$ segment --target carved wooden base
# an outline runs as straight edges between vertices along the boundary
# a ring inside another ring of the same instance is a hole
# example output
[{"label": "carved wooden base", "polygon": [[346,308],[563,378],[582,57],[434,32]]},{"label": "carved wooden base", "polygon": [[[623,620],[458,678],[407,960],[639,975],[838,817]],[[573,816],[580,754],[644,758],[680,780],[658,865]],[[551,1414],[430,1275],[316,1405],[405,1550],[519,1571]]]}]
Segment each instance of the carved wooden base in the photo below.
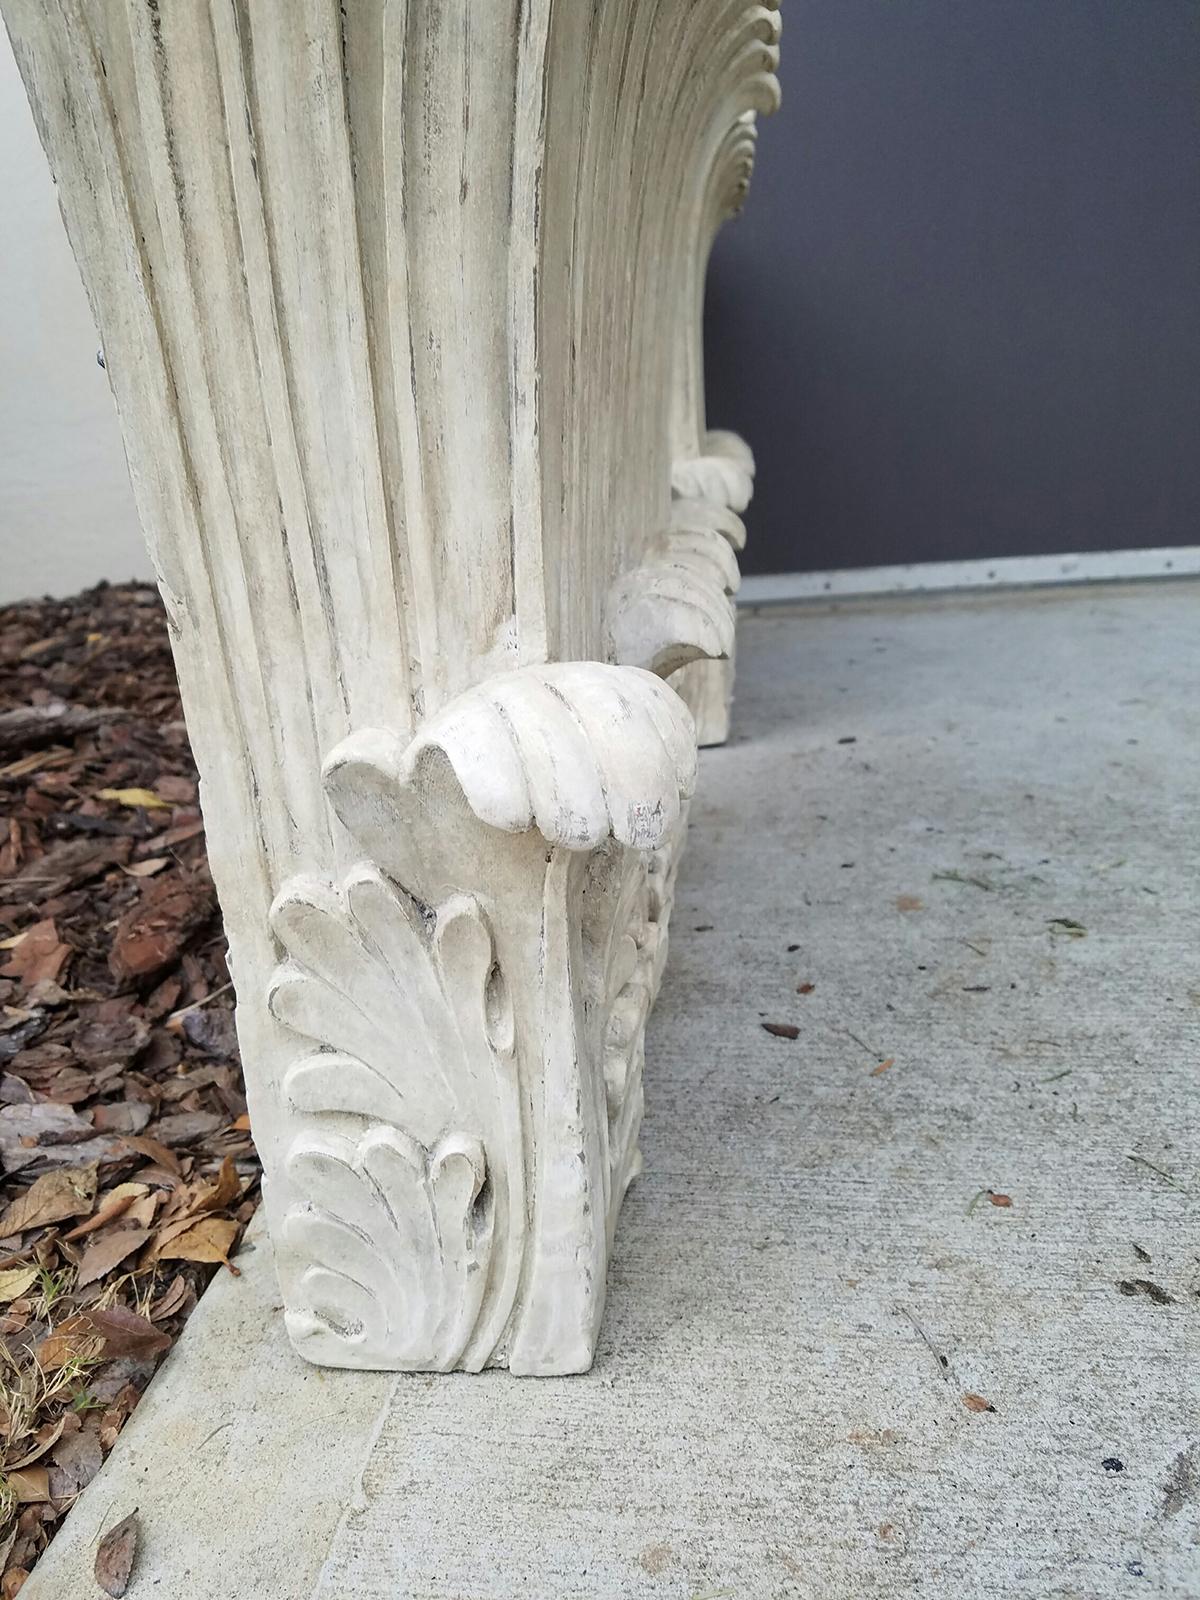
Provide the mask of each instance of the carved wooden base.
[{"label": "carved wooden base", "polygon": [[778,10],[751,0],[606,0],[603,6],[476,0],[0,0],[100,328],[138,501],[168,612],[238,996],[238,1028],[289,1332],[304,1356],[340,1366],[567,1373],[590,1364],[602,1310],[607,1257],[622,1196],[639,1165],[644,1025],[660,979],[697,743],[726,736],[738,566],[754,462],[741,440],[705,427],[699,315],[711,239],[746,192],[759,114],[777,104]]}]

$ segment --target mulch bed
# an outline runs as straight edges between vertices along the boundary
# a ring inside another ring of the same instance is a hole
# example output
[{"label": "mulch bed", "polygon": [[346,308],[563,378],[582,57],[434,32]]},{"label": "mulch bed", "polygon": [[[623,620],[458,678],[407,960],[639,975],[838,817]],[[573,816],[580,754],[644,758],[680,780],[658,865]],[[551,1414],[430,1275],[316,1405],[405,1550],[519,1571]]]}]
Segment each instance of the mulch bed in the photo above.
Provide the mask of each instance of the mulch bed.
[{"label": "mulch bed", "polygon": [[81,1488],[93,1477],[214,1271],[224,1270],[258,1201],[259,1168],[247,1120],[222,929],[207,863],[196,781],[159,597],[150,586],[102,586],[69,600],[28,602],[0,609],[0,1054],[0,1600],[12,1600]]}]

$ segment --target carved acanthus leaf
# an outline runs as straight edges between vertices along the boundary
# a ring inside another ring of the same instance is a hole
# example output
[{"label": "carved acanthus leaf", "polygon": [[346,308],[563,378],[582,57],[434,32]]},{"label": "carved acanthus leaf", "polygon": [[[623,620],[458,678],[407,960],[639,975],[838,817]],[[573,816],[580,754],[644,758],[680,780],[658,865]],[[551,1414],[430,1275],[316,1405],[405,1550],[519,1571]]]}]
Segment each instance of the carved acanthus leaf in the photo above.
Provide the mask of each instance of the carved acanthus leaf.
[{"label": "carved acanthus leaf", "polygon": [[496,1217],[494,1194],[485,1187],[487,1174],[483,1148],[477,1139],[451,1135],[429,1150],[395,1128],[377,1122],[356,1138],[316,1132],[296,1140],[287,1158],[288,1173],[304,1200],[289,1210],[284,1219],[285,1239],[308,1263],[300,1277],[298,1297],[286,1313],[289,1332],[304,1355],[337,1364],[419,1370],[449,1370],[460,1363],[476,1369],[484,1360],[464,1359],[488,1284]]},{"label": "carved acanthus leaf", "polygon": [[[294,878],[276,900],[271,922],[285,953],[269,990],[273,1014],[315,1045],[286,1068],[282,1091],[298,1123],[285,1163],[294,1194],[284,1232],[297,1267],[288,1323],[300,1349],[337,1364],[476,1369],[492,1360],[529,1373],[575,1370],[589,1362],[601,1306],[608,1228],[638,1161],[642,1032],[665,946],[663,886],[677,850],[695,770],[694,734],[686,708],[658,677],[629,667],[576,663],[533,667],[493,678],[455,698],[408,743],[381,729],[353,734],[326,762],[326,791],[354,846],[367,857],[337,885],[313,877]],[[714,532],[671,531],[677,562],[711,567],[718,587],[735,577],[729,544]]]},{"label": "carved acanthus leaf", "polygon": [[672,531],[705,534],[716,531],[736,554],[743,549],[746,542],[746,528],[740,516],[725,505],[711,499],[678,496],[671,501],[671,527]]},{"label": "carved acanthus leaf", "polygon": [[734,645],[734,612],[730,598],[741,582],[729,529],[721,524],[727,517],[740,528],[740,519],[711,501],[678,501],[687,511],[672,518],[672,526],[651,545],[646,562],[620,578],[610,593],[607,611],[609,654],[619,663],[645,668],[664,677],[695,659],[728,657]]},{"label": "carved acanthus leaf", "polygon": [[672,490],[676,496],[709,499],[739,514],[745,510],[752,496],[755,467],[752,453],[740,436],[725,430],[709,430],[704,437],[701,451],[697,456],[677,458],[672,467]]},{"label": "carved acanthus leaf", "polygon": [[435,787],[436,767],[447,765],[471,813],[489,827],[516,834],[535,828],[546,842],[573,850],[593,849],[609,838],[633,848],[655,848],[670,835],[679,820],[681,801],[693,791],[696,769],[695,733],[689,714],[677,695],[651,672],[591,662],[533,666],[496,676],[456,697],[408,743],[384,730],[365,730],[351,735],[332,752],[325,765],[325,786],[336,811],[372,858],[387,867],[397,852],[396,812],[405,808],[404,796],[419,789],[424,774]]},{"label": "carved acanthus leaf", "polygon": [[338,888],[316,878],[295,879],[280,893],[272,912],[273,930],[287,953],[270,983],[269,1002],[276,1017],[317,1046],[288,1067],[281,1087],[289,1106],[306,1121],[287,1158],[288,1172],[303,1200],[286,1214],[286,1239],[304,1263],[298,1285],[303,1304],[288,1312],[292,1337],[313,1358],[346,1364],[415,1367],[480,1366],[492,1355],[513,1306],[524,1226],[522,1132],[515,1073],[512,1007],[487,918],[472,896],[458,895],[433,912],[364,863]]}]

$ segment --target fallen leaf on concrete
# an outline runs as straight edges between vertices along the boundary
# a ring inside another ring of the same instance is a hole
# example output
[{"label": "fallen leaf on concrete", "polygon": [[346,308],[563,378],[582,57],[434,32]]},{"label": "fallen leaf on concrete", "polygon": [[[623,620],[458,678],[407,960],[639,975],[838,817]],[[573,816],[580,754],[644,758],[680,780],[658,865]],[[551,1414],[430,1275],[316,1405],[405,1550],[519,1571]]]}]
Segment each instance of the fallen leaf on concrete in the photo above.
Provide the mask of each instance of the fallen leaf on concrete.
[{"label": "fallen leaf on concrete", "polygon": [[982,876],[964,873],[954,869],[938,871],[931,874],[932,881],[944,881],[974,887],[989,892],[993,892],[995,888],[994,884]]},{"label": "fallen leaf on concrete", "polygon": [[994,1413],[997,1409],[987,1399],[974,1392],[964,1392],[962,1396],[962,1402],[968,1410],[977,1413],[989,1412]]},{"label": "fallen leaf on concrete", "polygon": [[796,988],[796,992],[801,995],[806,995],[812,993],[816,987],[812,982],[806,981],[798,984]]},{"label": "fallen leaf on concrete", "polygon": [[85,1166],[57,1169],[37,1179],[28,1190],[18,1196],[0,1215],[0,1237],[6,1237],[68,1218],[90,1213],[94,1205],[97,1186],[97,1166],[94,1162]]},{"label": "fallen leaf on concrete", "polygon": [[887,1071],[890,1067],[894,1065],[894,1057],[888,1057],[877,1065],[871,1072],[870,1076],[878,1076]]},{"label": "fallen leaf on concrete", "polygon": [[94,1563],[94,1573],[98,1586],[114,1600],[120,1600],[127,1590],[136,1554],[138,1536],[137,1509],[108,1530],[100,1541]]},{"label": "fallen leaf on concrete", "polygon": [[1159,1285],[1148,1279],[1119,1280],[1116,1286],[1121,1293],[1128,1296],[1143,1295],[1154,1303],[1160,1305],[1171,1305],[1175,1303],[1173,1296]]},{"label": "fallen leaf on concrete", "polygon": [[901,912],[914,912],[924,909],[924,903],[919,897],[909,894],[902,894],[896,898],[894,903],[897,910]]},{"label": "fallen leaf on concrete", "polygon": [[763,1030],[775,1037],[791,1040],[796,1040],[799,1036],[800,1030],[798,1026],[789,1023],[769,1022],[761,1022]]},{"label": "fallen leaf on concrete", "polygon": [[989,1202],[994,1206],[1000,1208],[1010,1208],[1013,1204],[1012,1197],[1006,1194],[989,1191],[988,1196]]}]

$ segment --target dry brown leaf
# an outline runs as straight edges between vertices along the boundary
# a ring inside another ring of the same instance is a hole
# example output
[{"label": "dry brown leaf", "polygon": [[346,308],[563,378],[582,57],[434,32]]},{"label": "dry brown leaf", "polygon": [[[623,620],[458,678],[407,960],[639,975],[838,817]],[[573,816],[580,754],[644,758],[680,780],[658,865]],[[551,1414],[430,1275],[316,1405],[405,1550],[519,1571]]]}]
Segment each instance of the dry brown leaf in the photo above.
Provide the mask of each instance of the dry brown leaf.
[{"label": "dry brown leaf", "polygon": [[169,1347],[171,1341],[169,1336],[161,1333],[144,1317],[121,1305],[114,1305],[106,1308],[94,1308],[87,1314],[93,1326],[105,1340],[104,1357],[109,1360],[124,1356],[143,1359]]},{"label": "dry brown leaf", "polygon": [[38,1278],[39,1268],[35,1265],[22,1265],[0,1271],[0,1304],[7,1304],[23,1296]]},{"label": "dry brown leaf", "polygon": [[37,1179],[28,1190],[18,1196],[0,1216],[0,1237],[7,1238],[18,1233],[72,1217],[90,1213],[94,1205],[97,1185],[97,1164],[93,1162],[85,1166],[57,1169]]},{"label": "dry brown leaf", "polygon": [[800,1030],[798,1026],[789,1023],[771,1022],[764,1022],[760,1025],[767,1033],[773,1036],[793,1041],[799,1037]]},{"label": "dry brown leaf", "polygon": [[136,861],[122,869],[129,876],[137,878],[147,878],[153,876],[170,864],[170,857],[154,857],[140,861]]},{"label": "dry brown leaf", "polygon": [[110,788],[97,791],[95,799],[118,803],[132,809],[168,809],[170,804],[153,791],[143,788]]},{"label": "dry brown leaf", "polygon": [[894,1057],[888,1057],[877,1065],[871,1072],[870,1076],[877,1076],[887,1071],[894,1063]]},{"label": "dry brown leaf", "polygon": [[142,1228],[149,1228],[155,1219],[155,1215],[161,1199],[161,1191],[148,1193],[144,1198],[133,1201],[124,1214],[125,1221]]},{"label": "dry brown leaf", "polygon": [[198,1191],[191,1207],[194,1212],[210,1212],[227,1209],[240,1199],[241,1184],[231,1157],[225,1156],[215,1180]]},{"label": "dry brown leaf", "polygon": [[98,1358],[103,1348],[103,1340],[85,1313],[68,1319],[51,1332],[35,1347],[34,1358],[44,1372],[56,1371],[75,1361],[88,1361]]},{"label": "dry brown leaf", "polygon": [[34,1462],[57,1443],[63,1432],[66,1421],[66,1415],[60,1417],[54,1422],[45,1424],[37,1430],[31,1445],[19,1458],[11,1462],[7,1469],[10,1472],[27,1466]]},{"label": "dry brown leaf", "polygon": [[996,1408],[987,1399],[976,1393],[970,1392],[964,1392],[962,1396],[962,1402],[967,1409],[976,1413],[995,1412]]},{"label": "dry brown leaf", "polygon": [[156,1251],[157,1258],[165,1260],[181,1259],[196,1262],[216,1262],[226,1265],[236,1274],[237,1270],[229,1260],[229,1253],[240,1232],[239,1224],[227,1219],[209,1216],[201,1218]]},{"label": "dry brown leaf", "polygon": [[121,1142],[143,1155],[161,1167],[177,1176],[181,1174],[182,1168],[178,1157],[168,1148],[156,1139],[147,1135],[129,1135],[122,1138]]},{"label": "dry brown leaf", "polygon": [[131,1228],[115,1229],[96,1238],[85,1252],[81,1261],[75,1287],[81,1288],[103,1277],[150,1240],[152,1233],[148,1228]]},{"label": "dry brown leaf", "polygon": [[100,1541],[94,1563],[94,1574],[97,1583],[104,1593],[117,1600],[126,1594],[136,1554],[138,1534],[137,1513],[136,1509],[108,1530]]},{"label": "dry brown leaf", "polygon": [[164,1320],[179,1311],[187,1301],[189,1296],[189,1284],[183,1274],[177,1274],[160,1297],[149,1308],[150,1319],[155,1322]]},{"label": "dry brown leaf", "polygon": [[36,923],[23,934],[12,948],[12,954],[7,964],[0,969],[0,975],[21,979],[26,989],[44,979],[57,980],[72,953],[72,947],[59,939],[54,919],[50,918]]},{"label": "dry brown leaf", "polygon": [[14,1494],[18,1504],[26,1504],[44,1502],[50,1499],[47,1467],[34,1467],[12,1470],[7,1475],[7,1484]]},{"label": "dry brown leaf", "polygon": [[168,1347],[171,1342],[169,1335],[161,1333],[145,1318],[120,1304],[105,1308],[96,1307],[66,1320],[36,1348],[35,1357],[44,1371],[55,1370],[74,1360],[111,1359],[128,1356],[144,1359]]},{"label": "dry brown leaf", "polygon": [[992,1192],[989,1191],[988,1197],[989,1201],[993,1206],[1001,1208],[1007,1208],[1011,1207],[1013,1203],[1011,1197],[1007,1194]]},{"label": "dry brown leaf", "polygon": [[48,1470],[50,1495],[56,1501],[73,1498],[93,1479],[104,1462],[97,1423],[68,1434],[53,1449]]},{"label": "dry brown leaf", "polygon": [[123,1214],[135,1201],[147,1196],[149,1192],[146,1185],[136,1182],[127,1182],[118,1185],[104,1195],[94,1215],[62,1235],[64,1241],[70,1241],[99,1229]]},{"label": "dry brown leaf", "polygon": [[106,1453],[112,1449],[121,1428],[141,1398],[141,1391],[133,1384],[125,1384],[101,1416],[98,1431],[98,1435],[102,1448]]}]

